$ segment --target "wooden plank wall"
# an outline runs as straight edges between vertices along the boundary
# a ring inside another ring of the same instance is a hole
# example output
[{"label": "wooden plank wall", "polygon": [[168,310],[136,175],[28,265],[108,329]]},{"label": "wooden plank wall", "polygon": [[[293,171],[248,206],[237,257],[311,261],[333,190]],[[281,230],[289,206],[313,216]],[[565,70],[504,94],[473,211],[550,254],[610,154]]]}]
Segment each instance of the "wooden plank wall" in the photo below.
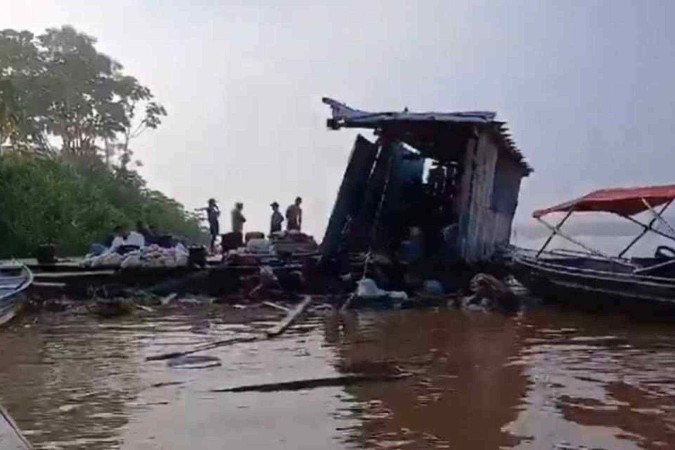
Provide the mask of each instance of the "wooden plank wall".
[{"label": "wooden plank wall", "polygon": [[327,256],[335,253],[342,238],[342,231],[349,216],[354,218],[361,212],[362,200],[371,171],[378,152],[378,146],[362,136],[358,135],[355,142],[333,209],[322,243],[322,253]]},{"label": "wooden plank wall", "polygon": [[[467,262],[475,262],[487,260],[491,258],[498,246],[508,243],[510,235],[513,213],[496,211],[500,208],[493,208],[493,191],[495,174],[499,152],[498,146],[490,134],[480,133],[478,139],[469,141],[464,158],[459,200],[460,222],[459,244],[461,257]],[[512,190],[517,197],[520,181],[520,177],[515,177],[518,187]]]}]

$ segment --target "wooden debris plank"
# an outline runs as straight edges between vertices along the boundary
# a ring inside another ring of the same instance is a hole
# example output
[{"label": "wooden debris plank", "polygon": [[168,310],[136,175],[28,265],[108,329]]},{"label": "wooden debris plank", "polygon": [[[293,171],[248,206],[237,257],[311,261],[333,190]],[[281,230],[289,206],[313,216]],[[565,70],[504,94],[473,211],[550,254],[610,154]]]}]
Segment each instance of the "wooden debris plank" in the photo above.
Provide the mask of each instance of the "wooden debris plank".
[{"label": "wooden debris plank", "polygon": [[305,296],[305,299],[294,308],[290,310],[284,319],[276,325],[266,331],[267,338],[277,336],[281,334],[292,325],[295,320],[304,312],[313,300],[312,296]]},{"label": "wooden debris plank", "polygon": [[186,351],[180,352],[172,352],[146,357],[146,361],[154,361],[171,359],[195,353],[212,349],[223,346],[231,345],[239,343],[250,342],[260,339],[258,336],[248,336],[244,337],[236,337],[198,346]]},{"label": "wooden debris plank", "polygon": [[350,294],[343,304],[340,309],[341,312],[345,311],[350,307],[352,302],[356,297],[356,295],[354,294]]},{"label": "wooden debris plank", "polygon": [[64,288],[68,285],[67,284],[62,282],[38,282],[40,281],[32,283],[33,288],[34,287],[51,288]]},{"label": "wooden debris plank", "polygon": [[406,374],[399,375],[383,374],[346,374],[341,375],[318,378],[307,379],[251,385],[238,386],[228,388],[214,389],[210,392],[261,392],[292,391],[323,387],[349,385],[366,382],[379,382],[396,381],[409,376]]},{"label": "wooden debris plank", "polygon": [[280,310],[287,312],[291,311],[290,310],[290,309],[284,306],[274,303],[270,301],[263,301],[262,304],[263,305]]},{"label": "wooden debris plank", "polygon": [[294,322],[309,306],[313,300],[313,296],[305,296],[304,300],[293,309],[289,311],[286,317],[280,322],[266,332],[265,336],[252,336],[236,337],[194,347],[192,349],[180,352],[172,352],[146,357],[146,361],[154,361],[171,359],[217,348],[223,346],[234,345],[232,344],[252,342],[266,338],[271,338],[281,334],[294,323]]},{"label": "wooden debris plank", "polygon": [[116,274],[116,272],[112,270],[104,270],[100,271],[94,271],[72,272],[53,272],[35,273],[35,279],[59,279],[76,278],[80,278],[102,276],[111,276]]},{"label": "wooden debris plank", "polygon": [[160,300],[161,305],[167,305],[173,300],[177,297],[177,293],[174,292],[164,297]]},{"label": "wooden debris plank", "polygon": [[134,304],[134,307],[140,310],[147,312],[154,312],[154,309],[150,307],[143,305],[138,304]]}]

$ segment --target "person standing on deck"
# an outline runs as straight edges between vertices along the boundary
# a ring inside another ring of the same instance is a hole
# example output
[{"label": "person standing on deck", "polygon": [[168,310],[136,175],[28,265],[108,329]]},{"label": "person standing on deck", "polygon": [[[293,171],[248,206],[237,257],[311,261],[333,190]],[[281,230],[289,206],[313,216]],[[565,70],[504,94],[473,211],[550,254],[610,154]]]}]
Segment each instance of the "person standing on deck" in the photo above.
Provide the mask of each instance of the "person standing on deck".
[{"label": "person standing on deck", "polygon": [[243,206],[242,202],[235,203],[235,208],[231,212],[232,232],[237,233],[243,234],[244,223],[246,222],[246,218],[242,215]]},{"label": "person standing on deck", "polygon": [[139,249],[145,247],[145,240],[142,234],[135,231],[130,231],[126,225],[119,225],[115,227],[115,237],[112,242],[110,248],[105,252],[108,253],[116,252],[123,254],[133,250]]},{"label": "person standing on deck", "polygon": [[301,197],[297,197],[294,203],[288,207],[286,212],[287,226],[287,230],[296,230],[300,231],[302,223],[302,210],[300,206],[302,203]]},{"label": "person standing on deck", "polygon": [[271,218],[270,227],[270,235],[276,232],[280,232],[282,229],[282,224],[284,220],[283,216],[279,210],[279,204],[275,201],[270,205],[273,211]]},{"label": "person standing on deck", "polygon": [[207,211],[207,220],[209,224],[209,231],[211,236],[210,247],[210,252],[215,254],[215,243],[216,239],[219,234],[219,220],[220,212],[219,208],[215,199],[212,198],[208,200],[208,206],[205,208],[199,208],[198,211]]}]

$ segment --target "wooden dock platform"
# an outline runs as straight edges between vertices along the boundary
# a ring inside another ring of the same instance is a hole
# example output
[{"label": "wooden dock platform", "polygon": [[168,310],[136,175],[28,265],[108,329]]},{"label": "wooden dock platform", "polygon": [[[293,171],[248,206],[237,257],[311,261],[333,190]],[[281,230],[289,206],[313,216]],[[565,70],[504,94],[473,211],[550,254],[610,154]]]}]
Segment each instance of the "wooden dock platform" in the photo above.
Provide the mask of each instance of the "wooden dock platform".
[{"label": "wooden dock platform", "polygon": [[[168,289],[186,289],[216,295],[236,292],[240,288],[242,278],[259,273],[260,265],[243,265],[221,264],[220,259],[211,258],[204,267],[187,266],[183,267],[148,267],[122,268],[101,266],[97,267],[85,267],[81,265],[82,258],[66,258],[51,264],[40,264],[34,259],[10,260],[0,261],[0,269],[6,272],[19,271],[24,263],[32,270],[35,276],[35,286],[32,291],[47,295],[58,292],[74,295],[87,295],[92,289],[107,288],[131,288],[146,289],[166,285]],[[282,263],[270,264],[277,274],[303,270],[303,265],[299,258]]]}]

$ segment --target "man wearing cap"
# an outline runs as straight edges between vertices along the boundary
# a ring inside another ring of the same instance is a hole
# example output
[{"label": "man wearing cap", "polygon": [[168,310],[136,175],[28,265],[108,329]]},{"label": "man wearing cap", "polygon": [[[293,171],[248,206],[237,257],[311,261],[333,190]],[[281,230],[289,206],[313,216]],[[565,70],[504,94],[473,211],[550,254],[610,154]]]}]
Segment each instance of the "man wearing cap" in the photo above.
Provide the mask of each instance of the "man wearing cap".
[{"label": "man wearing cap", "polygon": [[295,230],[300,231],[302,223],[302,210],[300,206],[302,202],[302,198],[297,197],[294,203],[288,207],[286,212],[287,226],[287,230]]},{"label": "man wearing cap", "polygon": [[273,212],[271,217],[270,228],[270,235],[276,232],[280,232],[282,229],[282,224],[284,220],[283,216],[279,210],[279,204],[275,201],[270,205]]}]

